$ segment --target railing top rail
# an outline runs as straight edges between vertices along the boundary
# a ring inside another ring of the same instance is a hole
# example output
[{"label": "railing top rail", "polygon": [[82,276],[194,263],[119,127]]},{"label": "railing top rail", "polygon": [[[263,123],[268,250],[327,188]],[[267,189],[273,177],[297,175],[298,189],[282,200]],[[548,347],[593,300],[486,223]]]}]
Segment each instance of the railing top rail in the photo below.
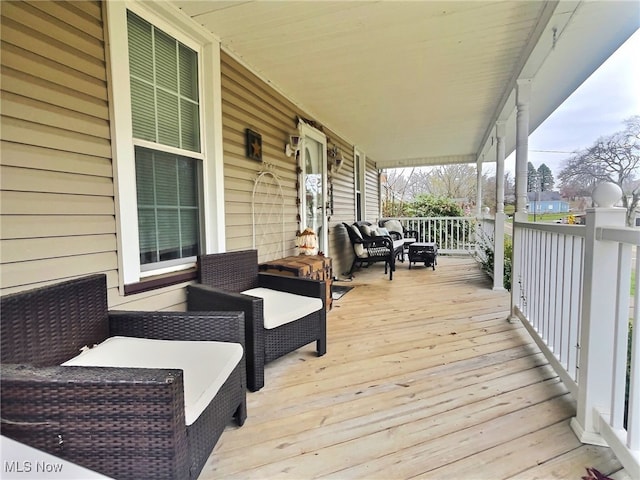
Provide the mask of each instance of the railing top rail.
[{"label": "railing top rail", "polygon": [[596,228],[596,236],[597,240],[613,241],[616,242],[640,246],[640,229],[629,227],[610,227],[604,226]]},{"label": "railing top rail", "polygon": [[514,222],[514,227],[526,229],[542,231],[578,237],[585,237],[586,230],[584,225],[573,225],[559,224],[545,223],[523,222]]},{"label": "railing top rail", "polygon": [[408,221],[413,220],[452,220],[471,221],[475,221],[477,217],[461,217],[452,216],[448,217],[385,217],[381,220],[397,219],[395,220],[404,220]]}]

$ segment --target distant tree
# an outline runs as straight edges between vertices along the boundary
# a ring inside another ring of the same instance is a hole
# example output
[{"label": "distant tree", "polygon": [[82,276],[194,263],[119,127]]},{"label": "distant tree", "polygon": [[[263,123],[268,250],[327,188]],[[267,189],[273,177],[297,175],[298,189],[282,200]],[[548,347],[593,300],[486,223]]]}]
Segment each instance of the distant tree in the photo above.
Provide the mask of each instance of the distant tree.
[{"label": "distant tree", "polygon": [[483,206],[489,207],[492,212],[496,212],[496,177],[483,175],[483,179],[482,194],[483,197],[482,202]]},{"label": "distant tree", "polygon": [[415,200],[409,204],[407,209],[409,214],[412,216],[421,217],[456,217],[465,215],[462,209],[454,200],[448,198],[427,194],[422,194],[417,196]]},{"label": "distant tree", "polygon": [[504,176],[504,188],[505,204],[515,204],[515,179],[511,177],[511,173],[507,171]]},{"label": "distant tree", "polygon": [[[452,199],[428,194],[417,195],[415,200],[408,205],[408,215],[414,217],[460,217],[464,216],[464,212],[457,202]],[[464,222],[460,224],[453,222],[429,222],[425,230],[420,232],[423,238],[430,239],[447,238],[448,245],[456,245],[456,242],[469,237],[473,228],[472,222]]]},{"label": "distant tree", "polygon": [[540,191],[552,191],[554,186],[555,182],[553,175],[550,169],[547,165],[543,163],[540,166],[537,171],[539,182],[540,187]]},{"label": "distant tree", "polygon": [[539,191],[539,178],[538,171],[531,162],[528,162],[527,188],[527,192],[534,192]]},{"label": "distant tree", "polygon": [[431,176],[430,182],[431,186],[430,193],[438,197],[443,197],[456,200],[460,202],[473,202],[476,198],[476,185],[477,171],[475,165],[465,164],[454,164],[450,165],[439,166],[431,170],[430,174]]},{"label": "distant tree", "polygon": [[625,129],[609,136],[599,138],[592,146],[584,150],[576,152],[572,157],[565,161],[564,167],[559,175],[562,187],[566,188],[572,184],[596,186],[600,182],[611,182],[617,184],[623,190],[622,204],[627,210],[626,221],[629,226],[634,225],[635,211],[640,202],[640,182],[636,181],[640,171],[640,116],[634,116],[624,121]]},{"label": "distant tree", "polygon": [[430,192],[430,181],[429,168],[414,168],[408,169],[387,169],[383,171],[381,183],[383,189],[382,198],[382,213],[384,217],[392,217],[405,216],[406,203],[411,201],[418,195]]},{"label": "distant tree", "polygon": [[416,168],[412,170],[409,178],[405,197],[407,201],[412,201],[417,195],[428,193],[431,191],[431,182],[430,184],[431,177],[429,168]]},{"label": "distant tree", "polygon": [[405,207],[405,198],[409,183],[407,178],[402,169],[388,169],[383,172],[381,179],[381,185],[383,190],[382,197],[382,214],[386,217],[403,216]]},{"label": "distant tree", "polygon": [[591,179],[575,179],[571,182],[562,182],[560,185],[560,192],[562,197],[570,200],[574,200],[579,197],[589,197],[595,186],[595,179],[589,178]]}]

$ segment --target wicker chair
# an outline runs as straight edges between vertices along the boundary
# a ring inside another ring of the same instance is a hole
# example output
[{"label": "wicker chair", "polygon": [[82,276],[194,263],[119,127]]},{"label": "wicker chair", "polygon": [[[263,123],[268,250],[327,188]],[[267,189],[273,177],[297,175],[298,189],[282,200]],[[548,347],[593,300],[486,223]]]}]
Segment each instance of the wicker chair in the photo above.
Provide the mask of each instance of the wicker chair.
[{"label": "wicker chair", "polygon": [[215,313],[153,312],[108,312],[107,307],[106,277],[100,274],[1,297],[1,387],[2,435],[114,478],[188,479],[197,477],[224,429],[234,416],[238,425],[242,425],[246,417],[246,386],[244,360],[240,361],[209,404],[191,425],[186,425],[182,369],[168,369],[59,366],[77,354],[82,346],[97,344],[114,335],[153,339],[192,341],[202,340],[244,343],[244,322],[242,312]]},{"label": "wicker chair", "polygon": [[[199,256],[199,284],[188,286],[188,310],[239,310],[244,312],[247,353],[247,386],[252,391],[256,391],[264,386],[264,368],[265,364],[312,342],[316,342],[317,356],[326,354],[326,291],[325,282],[301,278],[269,274],[259,271],[257,253],[256,249]],[[240,293],[258,287],[319,299],[323,302],[321,309],[275,328],[265,328],[264,317],[264,302],[262,298]]]},{"label": "wicker chair", "polygon": [[402,261],[404,261],[405,253],[407,253],[409,244],[417,242],[419,233],[417,230],[409,230],[404,227],[399,220],[393,219],[383,219],[378,222],[379,226],[387,229],[394,241],[399,240],[403,240],[403,247],[401,255],[396,256]]},{"label": "wicker chair", "polygon": [[384,274],[389,273],[389,279],[392,280],[395,269],[395,261],[396,257],[402,250],[403,241],[394,245],[394,240],[389,236],[370,236],[361,232],[372,225],[367,222],[357,222],[352,225],[343,222],[343,225],[346,229],[353,249],[354,257],[351,267],[347,275],[351,275],[357,266],[370,265],[377,262],[384,262],[385,266]]}]

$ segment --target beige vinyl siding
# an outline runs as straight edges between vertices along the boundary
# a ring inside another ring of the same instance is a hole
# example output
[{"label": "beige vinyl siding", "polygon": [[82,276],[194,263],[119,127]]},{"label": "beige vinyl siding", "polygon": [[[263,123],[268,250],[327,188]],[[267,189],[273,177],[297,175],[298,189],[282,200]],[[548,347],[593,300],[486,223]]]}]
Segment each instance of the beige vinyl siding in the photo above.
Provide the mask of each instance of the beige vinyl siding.
[{"label": "beige vinyl siding", "polygon": [[332,174],[334,213],[329,220],[330,230],[329,238],[334,276],[339,277],[349,269],[353,256],[352,248],[342,222],[349,224],[353,223],[355,219],[355,198],[353,146],[331,136],[331,140],[340,148],[343,158],[343,164],[338,172]]},{"label": "beige vinyl siding", "polygon": [[[297,117],[313,120],[311,115],[303,111],[269,85],[252,73],[229,54],[223,51],[221,57],[225,190],[226,240],[227,250],[238,250],[252,248],[253,242],[252,209],[252,194],[254,183],[260,171],[267,166],[280,180],[284,193],[285,249],[282,256],[295,254],[295,235],[299,228],[297,200],[297,166],[294,157],[287,157],[283,151],[290,134],[297,130]],[[352,222],[355,212],[353,174],[353,146],[333,132],[323,127],[327,140],[341,149],[344,160],[344,164],[339,172],[331,174],[333,189],[334,213],[329,219],[329,253],[333,260],[334,274],[339,274],[351,264],[351,247],[344,240],[340,221]],[[263,164],[245,157],[244,136],[246,127],[262,134]],[[267,241],[258,239],[257,246],[258,251],[273,251]],[[260,254],[260,262],[272,259]],[[270,241],[276,243],[281,242],[281,236]]]},{"label": "beige vinyl siding", "polygon": [[366,158],[365,177],[365,193],[366,197],[365,204],[366,211],[365,218],[372,223],[377,223],[380,217],[380,204],[379,181],[379,175],[375,163],[370,158]]},{"label": "beige vinyl siding", "polygon": [[183,308],[185,300],[184,284],[128,297],[120,296],[119,286],[113,174],[106,67],[101,4],[93,1],[51,2],[43,1],[23,2],[1,1],[0,5],[1,21],[1,82],[0,99],[2,106],[0,121],[0,260],[1,264],[0,287],[2,294],[33,288],[70,278],[96,273],[107,273],[109,307],[158,310]]},{"label": "beige vinyl siding", "polygon": [[[237,250],[253,248],[252,195],[254,184],[259,172],[268,166],[280,181],[284,197],[285,251],[276,256],[295,255],[295,235],[298,230],[296,198],[297,194],[296,187],[297,177],[295,159],[284,154],[284,148],[290,133],[296,131],[298,111],[293,104],[241,65],[227,53],[221,52],[223,136],[224,148],[226,250]],[[262,135],[263,163],[245,157],[245,131],[247,127]],[[261,252],[278,251],[277,245],[282,243],[282,234],[271,238],[257,238],[257,247],[261,261],[272,260]]]},{"label": "beige vinyl siding", "polygon": [[2,275],[0,282],[3,294],[69,278],[99,272],[109,273],[109,288],[117,288],[116,234],[105,60],[102,34],[101,5],[97,2],[4,2],[0,3],[2,19],[1,46],[2,77],[0,131],[2,155],[0,173]]}]

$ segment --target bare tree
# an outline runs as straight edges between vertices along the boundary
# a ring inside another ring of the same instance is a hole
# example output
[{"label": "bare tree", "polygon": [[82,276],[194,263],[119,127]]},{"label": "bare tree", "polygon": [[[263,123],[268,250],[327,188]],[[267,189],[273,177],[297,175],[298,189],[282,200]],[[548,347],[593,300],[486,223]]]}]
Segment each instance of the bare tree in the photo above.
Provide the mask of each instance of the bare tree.
[{"label": "bare tree", "polygon": [[476,185],[477,171],[475,165],[465,164],[453,164],[451,165],[438,166],[431,171],[431,193],[434,195],[456,200],[462,202],[475,202],[476,198]]},{"label": "bare tree", "polygon": [[412,201],[419,195],[427,193],[430,193],[431,189],[430,176],[430,172],[428,168],[417,168],[412,171],[412,175],[408,181],[408,185],[406,193],[406,198],[408,201]]},{"label": "bare tree", "polygon": [[515,180],[509,171],[506,171],[504,177],[504,196],[505,204],[515,204]]},{"label": "bare tree", "polygon": [[636,182],[636,178],[640,173],[640,116],[634,116],[624,121],[625,129],[612,135],[598,139],[591,147],[575,153],[572,157],[565,161],[565,165],[559,176],[562,188],[565,189],[572,184],[595,186],[599,182],[611,182],[617,184],[624,192],[622,200],[623,205],[627,210],[626,221],[629,226],[633,225],[636,209],[640,201],[640,182]]}]

